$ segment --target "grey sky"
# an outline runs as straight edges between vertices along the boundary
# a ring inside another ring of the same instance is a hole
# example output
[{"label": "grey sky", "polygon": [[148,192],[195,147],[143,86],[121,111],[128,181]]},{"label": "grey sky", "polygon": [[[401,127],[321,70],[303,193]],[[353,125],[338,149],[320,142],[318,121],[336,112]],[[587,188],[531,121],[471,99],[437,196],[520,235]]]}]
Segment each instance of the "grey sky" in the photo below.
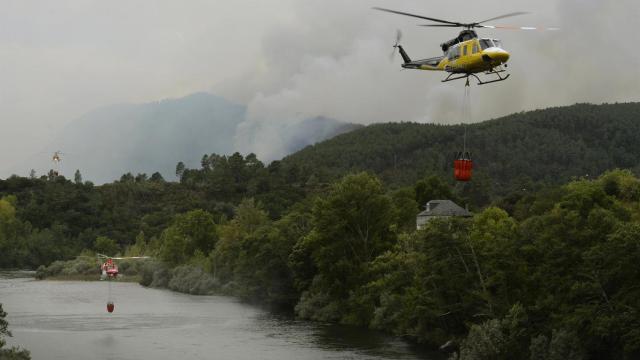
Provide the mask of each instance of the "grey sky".
[{"label": "grey sky", "polygon": [[448,19],[465,21],[480,20],[511,11],[529,11],[533,14],[504,20],[503,24],[562,27],[560,32],[479,31],[481,36],[500,37],[511,54],[510,81],[472,89],[473,119],[477,121],[518,111],[581,102],[637,101],[640,94],[640,47],[634,45],[635,23],[640,16],[640,3],[634,0],[548,0],[535,2],[522,0],[469,2],[465,9],[457,2],[414,0],[208,0],[116,0],[108,1],[74,0],[39,1],[31,0],[0,0],[0,151],[5,155],[0,162],[0,177],[8,175],[1,170],[43,149],[65,124],[94,108],[115,103],[146,102],[182,96],[199,91],[208,91],[249,106],[248,128],[264,130],[263,142],[257,143],[240,131],[236,142],[239,150],[254,151],[267,157],[275,155],[271,146],[277,134],[270,134],[271,125],[321,115],[352,122],[409,121],[452,123],[459,122],[462,83],[441,84],[442,73],[399,71],[399,57],[392,65],[388,59],[396,28],[403,29],[405,49],[415,58],[439,55],[439,43],[457,35],[456,29],[426,29],[417,27],[419,20],[370,10],[375,5]]}]

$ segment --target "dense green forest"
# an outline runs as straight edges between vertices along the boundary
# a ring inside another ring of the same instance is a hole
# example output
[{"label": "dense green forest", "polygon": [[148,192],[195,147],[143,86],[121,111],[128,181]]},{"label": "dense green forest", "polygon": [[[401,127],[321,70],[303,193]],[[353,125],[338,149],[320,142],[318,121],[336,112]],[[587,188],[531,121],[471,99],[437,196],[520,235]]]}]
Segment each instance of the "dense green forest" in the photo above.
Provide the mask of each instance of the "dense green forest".
[{"label": "dense green forest", "polygon": [[26,178],[14,176],[0,182],[0,220],[0,253],[8,255],[0,258],[0,268],[15,267],[33,267],[76,255],[83,249],[93,249],[97,238],[105,237],[114,240],[120,250],[133,243],[136,238],[142,236],[149,241],[157,240],[166,227],[179,215],[194,209],[200,209],[210,214],[218,224],[231,218],[242,199],[251,198],[263,205],[273,219],[281,217],[289,207],[305,198],[312,190],[308,190],[295,168],[284,167],[275,162],[266,167],[252,155],[245,157],[237,153],[231,156],[205,155],[202,160],[203,167],[198,170],[185,169],[181,162],[175,169],[180,182],[167,182],[157,173],[151,176],[126,174],[117,182],[96,187],[90,182],[83,182],[81,174],[77,172],[73,182],[60,176],[47,176]]},{"label": "dense green forest", "polygon": [[[65,263],[53,262],[95,252],[152,256],[155,260],[128,266],[141,276],[141,284],[196,294],[227,293],[249,301],[289,309],[301,318],[363,326],[386,331],[432,346],[444,346],[454,359],[634,359],[640,357],[640,268],[640,181],[631,170],[607,170],[616,168],[637,169],[635,139],[640,129],[633,121],[640,104],[584,105],[526,113],[470,126],[468,130],[478,165],[477,175],[469,185],[455,184],[451,178],[451,157],[463,128],[412,124],[372,125],[306,149],[283,160],[264,165],[253,155],[204,155],[199,170],[176,165],[176,182],[164,180],[159,174],[125,174],[118,182],[97,186],[83,180],[79,171],[73,182],[58,176],[11,177],[0,182],[0,268],[38,267],[41,277],[77,271],[97,271],[86,257]],[[414,219],[428,199],[451,199],[474,209],[474,218],[436,219],[417,232]]]},{"label": "dense green forest", "polygon": [[[596,176],[609,169],[620,168],[640,169],[640,148],[636,145],[640,134],[640,103],[601,105],[581,104],[514,114],[500,119],[467,125],[467,148],[472,152],[476,171],[474,191],[487,192],[491,195],[502,195],[518,187],[532,183],[562,184],[574,177]],[[453,154],[463,148],[464,125],[451,126],[410,123],[387,123],[368,126],[306,148],[283,159],[283,163],[300,167],[307,176],[313,174],[320,181],[332,181],[349,172],[368,171],[375,173],[387,184],[394,186],[408,186],[430,173],[450,178]]]}]

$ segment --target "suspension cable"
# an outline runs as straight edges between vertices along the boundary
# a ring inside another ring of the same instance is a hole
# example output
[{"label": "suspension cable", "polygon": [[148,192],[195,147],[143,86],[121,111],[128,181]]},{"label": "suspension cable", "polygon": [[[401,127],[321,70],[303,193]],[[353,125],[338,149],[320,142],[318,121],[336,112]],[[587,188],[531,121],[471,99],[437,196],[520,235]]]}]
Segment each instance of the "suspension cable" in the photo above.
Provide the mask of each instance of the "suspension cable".
[{"label": "suspension cable", "polygon": [[464,128],[463,143],[463,156],[465,156],[467,151],[467,128],[468,124],[471,120],[471,102],[470,95],[471,97],[469,81],[467,77],[467,81],[464,88],[464,95],[462,100],[461,109],[461,120]]}]

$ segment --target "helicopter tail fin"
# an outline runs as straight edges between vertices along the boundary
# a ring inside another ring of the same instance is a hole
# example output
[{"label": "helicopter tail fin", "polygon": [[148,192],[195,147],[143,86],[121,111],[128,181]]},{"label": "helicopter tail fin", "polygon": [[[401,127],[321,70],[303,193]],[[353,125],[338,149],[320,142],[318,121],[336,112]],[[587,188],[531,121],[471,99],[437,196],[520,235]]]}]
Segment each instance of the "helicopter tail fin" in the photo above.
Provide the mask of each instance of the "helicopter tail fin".
[{"label": "helicopter tail fin", "polygon": [[401,45],[397,45],[397,46],[405,64],[408,63],[412,62],[411,61],[410,57],[408,55]]}]

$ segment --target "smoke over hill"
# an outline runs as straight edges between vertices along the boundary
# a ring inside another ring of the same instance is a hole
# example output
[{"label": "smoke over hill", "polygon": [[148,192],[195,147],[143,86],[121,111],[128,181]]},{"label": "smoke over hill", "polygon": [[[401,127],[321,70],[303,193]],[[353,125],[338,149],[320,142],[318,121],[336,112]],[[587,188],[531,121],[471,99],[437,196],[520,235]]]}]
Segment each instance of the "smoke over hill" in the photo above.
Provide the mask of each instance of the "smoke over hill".
[{"label": "smoke over hill", "polygon": [[[63,153],[60,168],[62,174],[71,178],[76,169],[80,169],[83,179],[101,183],[117,179],[125,172],[151,174],[158,171],[167,179],[173,179],[176,164],[180,161],[191,167],[197,167],[203,154],[230,154],[236,151],[246,154],[255,151],[263,161],[274,160],[314,143],[353,129],[353,125],[321,117],[307,119],[275,129],[271,128],[269,136],[273,139],[273,144],[268,153],[260,152],[261,148],[253,145],[260,143],[252,139],[264,138],[265,132],[259,127],[237,127],[245,121],[246,107],[207,93],[197,93],[183,98],[136,105],[114,105],[98,109],[79,118],[66,127],[42,152],[13,170],[16,174],[27,175],[32,167],[40,176],[53,167],[49,156],[59,149]],[[240,132],[242,141],[238,141]]]}]

